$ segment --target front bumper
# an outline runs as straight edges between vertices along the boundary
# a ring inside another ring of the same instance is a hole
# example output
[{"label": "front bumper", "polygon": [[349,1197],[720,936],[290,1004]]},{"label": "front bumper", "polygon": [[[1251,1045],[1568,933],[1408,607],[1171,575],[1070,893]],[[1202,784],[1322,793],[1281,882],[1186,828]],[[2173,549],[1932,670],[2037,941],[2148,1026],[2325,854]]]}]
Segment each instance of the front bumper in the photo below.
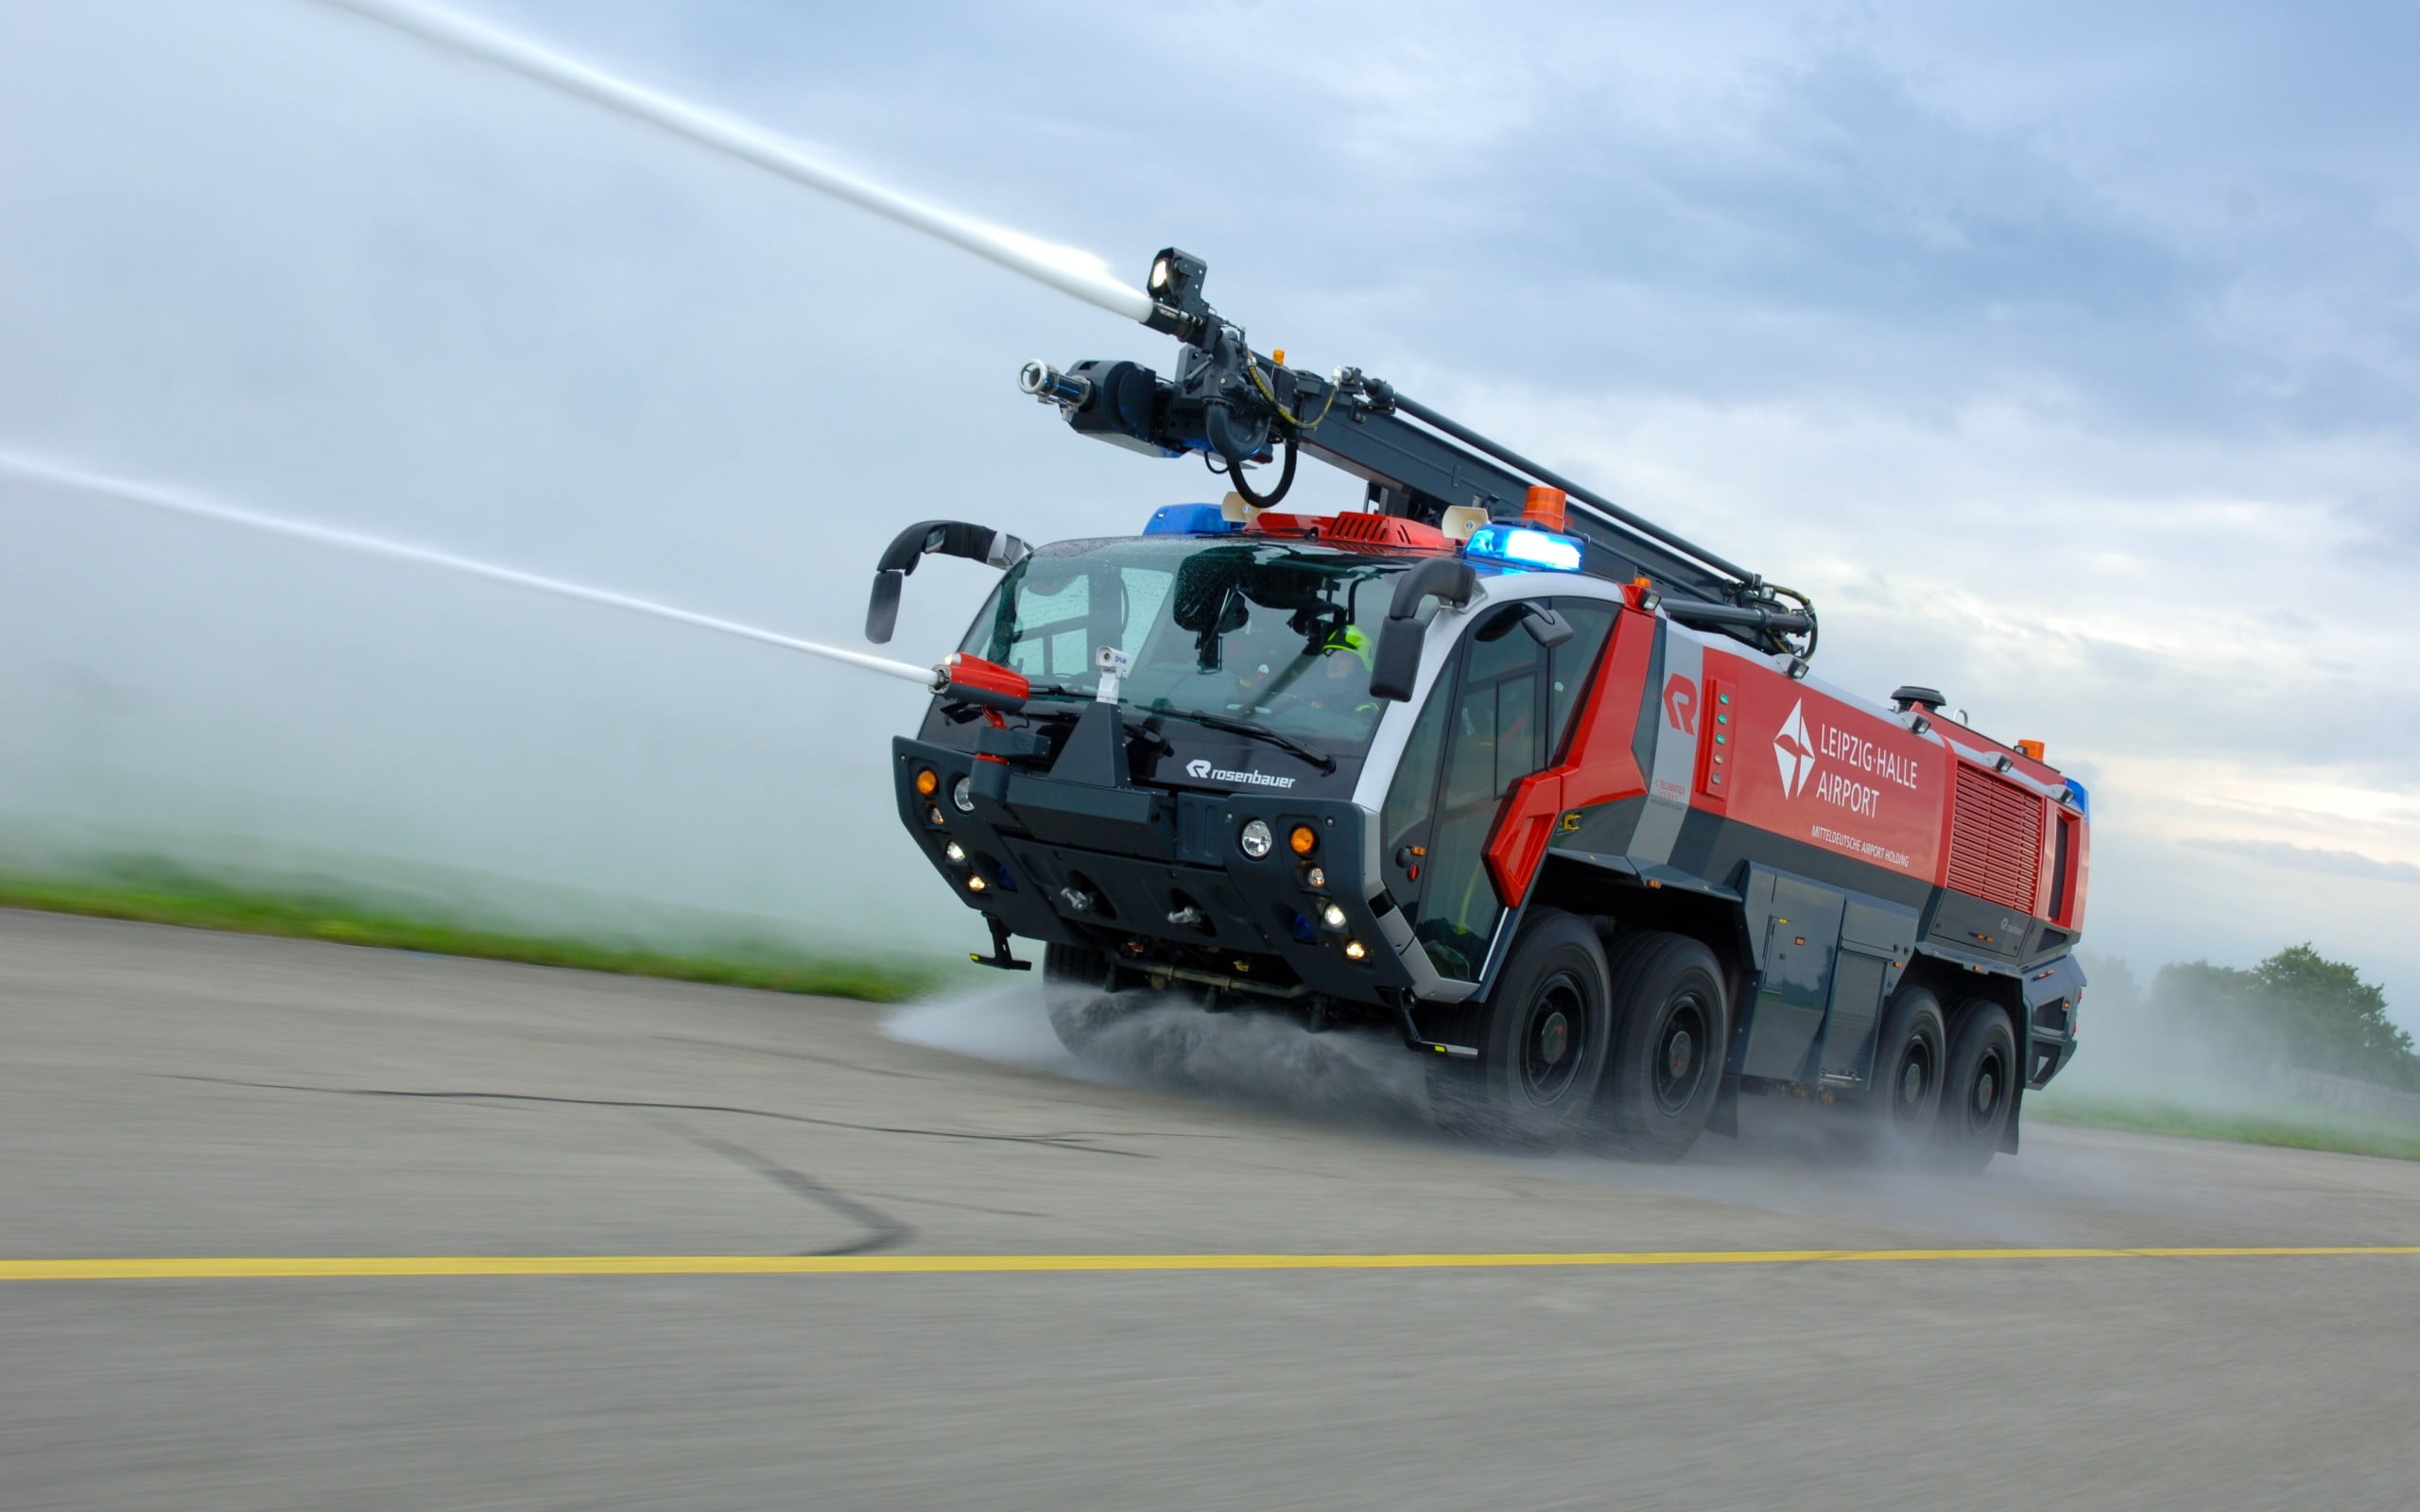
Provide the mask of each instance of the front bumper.
[{"label": "front bumper", "polygon": [[[1366,875],[1372,816],[1349,800],[1252,792],[1201,793],[1138,784],[1113,787],[1070,782],[928,742],[894,740],[894,786],[903,823],[960,902],[1029,939],[1095,946],[1141,970],[1169,966],[1277,998],[1315,997],[1383,1006],[1390,989],[1409,989],[1413,982],[1380,919],[1395,903]],[[1268,822],[1278,839],[1270,855],[1253,859],[1237,844],[1240,829],[1254,817]],[[1287,838],[1297,826],[1309,827],[1316,840],[1308,856],[1294,852]],[[919,794],[916,778],[926,769],[935,773],[933,795]],[[1324,922],[1330,904],[1344,916],[1340,928]]]}]

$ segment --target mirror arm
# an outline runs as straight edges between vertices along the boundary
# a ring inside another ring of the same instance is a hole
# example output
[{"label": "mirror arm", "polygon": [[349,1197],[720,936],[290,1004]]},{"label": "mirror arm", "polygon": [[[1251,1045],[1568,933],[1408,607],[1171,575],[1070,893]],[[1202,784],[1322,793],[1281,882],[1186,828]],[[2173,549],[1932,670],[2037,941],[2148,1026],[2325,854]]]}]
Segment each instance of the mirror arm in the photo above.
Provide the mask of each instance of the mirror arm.
[{"label": "mirror arm", "polygon": [[1551,650],[1570,641],[1575,632],[1569,621],[1546,604],[1533,600],[1518,601],[1517,607],[1523,615],[1523,627],[1536,644],[1545,649]]},{"label": "mirror arm", "polygon": [[1417,677],[1426,627],[1417,617],[1429,598],[1455,609],[1466,608],[1478,593],[1477,573],[1460,558],[1437,558],[1423,561],[1398,578],[1373,661],[1370,686],[1373,696],[1399,703],[1409,699]]},{"label": "mirror arm", "polygon": [[1030,556],[1030,548],[1016,536],[960,521],[925,521],[909,526],[894,538],[878,561],[868,610],[865,637],[873,644],[887,644],[892,636],[905,578],[925,555],[945,555],[979,561],[1005,571]]}]

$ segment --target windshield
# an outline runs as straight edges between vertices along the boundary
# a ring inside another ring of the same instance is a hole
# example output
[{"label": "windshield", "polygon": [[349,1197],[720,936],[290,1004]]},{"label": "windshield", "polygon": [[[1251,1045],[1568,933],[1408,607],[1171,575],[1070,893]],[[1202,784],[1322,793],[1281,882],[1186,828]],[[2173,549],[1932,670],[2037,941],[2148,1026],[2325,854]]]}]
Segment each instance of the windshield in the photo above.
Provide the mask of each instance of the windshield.
[{"label": "windshield", "polygon": [[1043,547],[1009,573],[960,649],[1016,669],[1034,684],[1035,694],[1092,697],[1098,687],[1095,649],[1114,645],[1132,660],[1120,690],[1123,703],[1140,711],[1238,720],[1327,746],[1366,742],[1382,707],[1369,692],[1371,662],[1399,563],[1263,540],[1145,539],[1137,541],[1076,541]]}]

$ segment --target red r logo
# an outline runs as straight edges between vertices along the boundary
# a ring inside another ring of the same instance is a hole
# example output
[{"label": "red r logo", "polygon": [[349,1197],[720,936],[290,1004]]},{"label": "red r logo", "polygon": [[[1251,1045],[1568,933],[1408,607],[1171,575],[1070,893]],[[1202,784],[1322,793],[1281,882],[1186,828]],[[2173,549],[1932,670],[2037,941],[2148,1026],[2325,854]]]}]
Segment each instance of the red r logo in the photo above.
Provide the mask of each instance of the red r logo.
[{"label": "red r logo", "polygon": [[1664,700],[1668,723],[1684,733],[1694,736],[1697,703],[1697,690],[1695,684],[1685,676],[1675,673],[1668,680],[1664,691]]}]

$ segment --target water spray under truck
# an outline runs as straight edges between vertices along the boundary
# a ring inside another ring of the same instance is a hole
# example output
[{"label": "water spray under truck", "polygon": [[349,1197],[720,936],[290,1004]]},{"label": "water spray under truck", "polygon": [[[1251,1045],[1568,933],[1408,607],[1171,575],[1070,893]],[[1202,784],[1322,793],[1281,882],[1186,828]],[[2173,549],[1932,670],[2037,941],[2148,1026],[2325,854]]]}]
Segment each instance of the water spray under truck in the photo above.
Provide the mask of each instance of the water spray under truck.
[{"label": "water spray under truck", "polygon": [[[1080,1053],[1160,993],[1213,1009],[1282,1009],[1314,1025],[1380,1023],[1426,1060],[1440,1117],[1536,1144],[1596,1129],[1634,1155],[1676,1158],[1708,1127],[1732,1132],[1741,1092],[1810,1097],[1862,1124],[1876,1143],[1971,1169],[2015,1146],[2022,1092],[2045,1085],[2073,1054],[2089,849],[2088,797],[2027,741],[2005,745],[1945,714],[1940,692],[1909,685],[1879,707],[1811,677],[1819,626],[1812,604],[1349,369],[1322,378],[1261,353],[1202,301],[1203,265],[1173,248],[1153,262],[1145,322],[1180,342],[1172,375],[1125,361],[1028,365],[1021,383],[1079,432],[1158,456],[1201,455],[1233,489],[1223,503],[1164,507],[1133,536],[1031,546],[985,524],[932,520],[903,530],[878,563],[867,634],[887,642],[907,576],[928,553],[968,558],[1003,570],[913,736],[893,743],[900,817],[951,890],[990,927],[989,965],[1021,970],[1011,936],[1038,939],[1052,1025]],[[1366,482],[1365,507],[1326,517],[1281,509],[1304,453]]]}]

